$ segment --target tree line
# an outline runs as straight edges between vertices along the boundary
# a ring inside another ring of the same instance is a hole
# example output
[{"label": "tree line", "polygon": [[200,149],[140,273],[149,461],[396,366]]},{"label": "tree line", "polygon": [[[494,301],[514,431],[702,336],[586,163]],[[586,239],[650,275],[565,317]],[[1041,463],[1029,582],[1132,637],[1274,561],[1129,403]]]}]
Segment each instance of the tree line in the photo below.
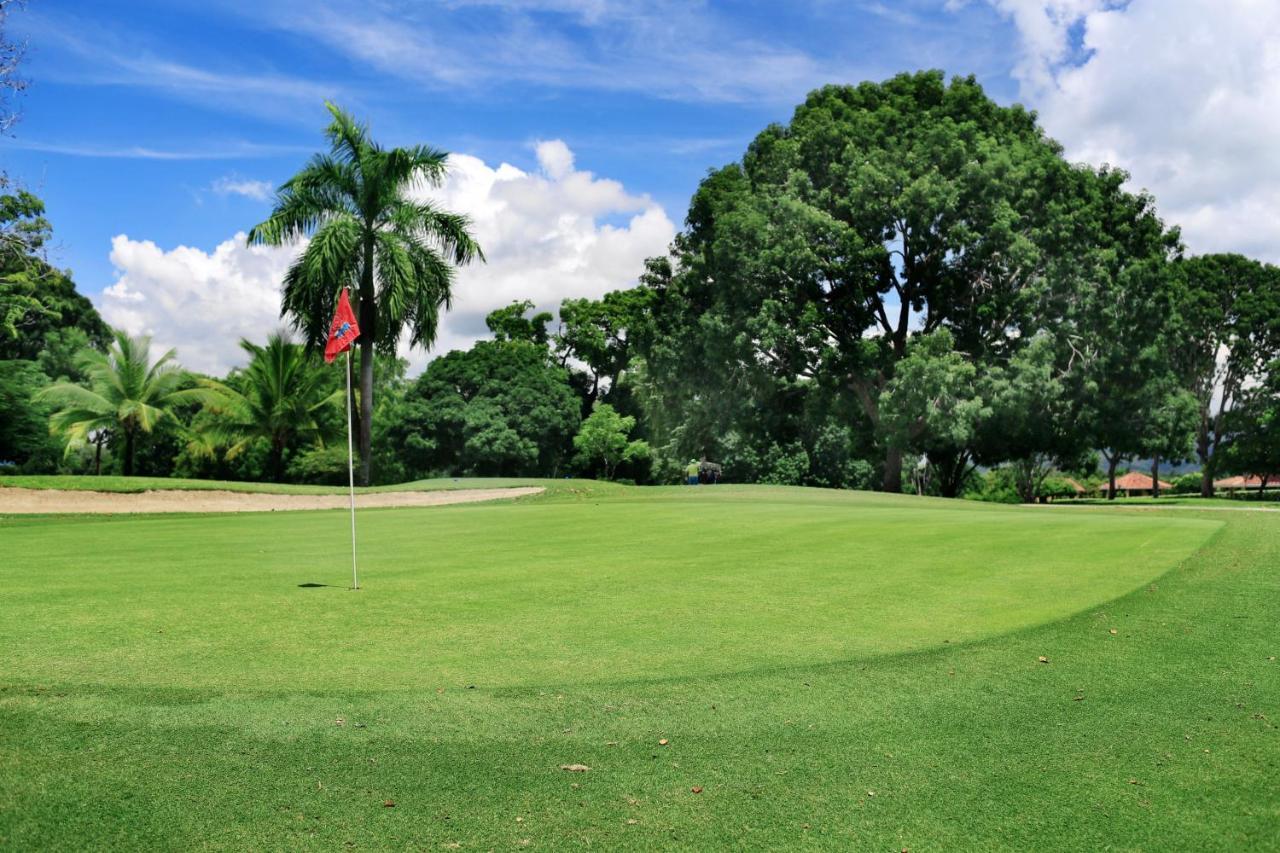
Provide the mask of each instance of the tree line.
[{"label": "tree line", "polygon": [[385,148],[335,106],[329,147],[280,189],[272,215],[249,233],[257,243],[309,240],[284,282],[283,315],[295,334],[244,344],[248,365],[221,378],[193,376],[139,341],[111,331],[40,252],[49,232],[38,199],[23,192],[3,196],[0,356],[6,359],[0,394],[13,416],[0,433],[0,461],[22,470],[101,468],[148,473],[322,482],[345,477],[342,373],[316,364],[339,284],[350,287],[364,333],[354,394],[362,482],[386,482],[432,475],[590,475],[677,483],[690,459],[718,461],[730,481],[902,490],[905,470],[924,470],[929,491],[948,496],[1006,491],[1028,501],[1052,491],[1054,472],[1101,473],[1112,483],[1132,460],[1150,460],[1157,480],[1162,466],[1197,461],[1206,496],[1223,473],[1280,473],[1280,269],[1237,255],[1187,256],[1177,229],[1163,223],[1150,196],[1129,191],[1122,170],[1069,162],[1027,109],[992,102],[975,80],[925,72],[854,86],[829,86],[811,93],[789,122],[762,130],[740,160],[707,173],[668,255],[648,260],[634,287],[593,299],[565,299],[556,317],[521,301],[488,315],[492,339],[436,358],[413,380],[394,351],[401,339],[429,346],[451,301],[455,267],[484,259],[465,218],[432,206],[417,189],[443,179],[446,155],[428,147]]}]

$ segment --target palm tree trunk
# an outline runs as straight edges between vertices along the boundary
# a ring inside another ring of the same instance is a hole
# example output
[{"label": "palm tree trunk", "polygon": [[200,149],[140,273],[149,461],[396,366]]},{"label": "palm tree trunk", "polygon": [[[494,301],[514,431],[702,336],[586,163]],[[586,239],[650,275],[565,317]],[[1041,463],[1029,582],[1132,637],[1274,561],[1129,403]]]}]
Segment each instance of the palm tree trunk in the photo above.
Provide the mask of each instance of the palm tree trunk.
[{"label": "palm tree trunk", "polygon": [[134,469],[134,451],[135,447],[134,440],[134,430],[126,427],[125,432],[125,445],[124,476],[132,476]]},{"label": "palm tree trunk", "polygon": [[100,431],[95,438],[95,461],[94,472],[95,476],[99,476],[101,471],[101,460],[102,446],[106,434]]},{"label": "palm tree trunk", "polygon": [[270,460],[270,464],[274,481],[278,483],[283,481],[284,467],[284,448],[283,443],[278,440],[273,439],[271,449]]}]

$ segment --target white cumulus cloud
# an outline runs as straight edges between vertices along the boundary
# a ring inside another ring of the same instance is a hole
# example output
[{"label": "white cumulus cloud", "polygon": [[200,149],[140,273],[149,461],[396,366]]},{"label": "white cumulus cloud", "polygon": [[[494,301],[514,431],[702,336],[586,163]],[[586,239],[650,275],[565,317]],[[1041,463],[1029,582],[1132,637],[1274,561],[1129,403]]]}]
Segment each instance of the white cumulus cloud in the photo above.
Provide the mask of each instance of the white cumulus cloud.
[{"label": "white cumulus cloud", "polygon": [[1071,159],[1120,166],[1131,173],[1133,186],[1151,191],[1166,221],[1182,226],[1185,241],[1192,252],[1236,251],[1267,260],[1280,262],[1280,160],[1275,151],[1280,132],[1280,3],[1275,0],[1132,0],[1124,4],[1102,0],[987,0],[1014,20],[1023,41],[1024,59],[1018,70],[1025,100],[1037,109],[1048,132],[1063,143]]},{"label": "white cumulus cloud", "polygon": [[[647,196],[629,193],[620,183],[575,168],[573,152],[560,140],[537,144],[538,172],[529,172],[505,163],[495,167],[469,155],[452,155],[449,176],[443,187],[426,193],[445,208],[469,215],[489,263],[469,265],[458,273],[453,310],[444,317],[434,354],[465,347],[488,334],[482,319],[489,311],[518,299],[531,299],[540,309],[553,310],[567,297],[598,297],[605,292],[634,285],[646,257],[664,252],[676,229],[661,206]],[[158,345],[178,347],[180,362],[193,369],[219,374],[244,360],[236,342],[243,336],[257,341],[279,326],[279,288],[297,248],[246,247],[241,233],[208,251],[184,245],[165,250],[152,242],[119,235],[113,239],[111,259],[118,272],[115,283],[104,291],[99,304],[106,321],[134,333],[151,333]],[[408,354],[415,367],[422,367],[429,355],[418,350]]]},{"label": "white cumulus cloud", "polygon": [[135,240],[124,234],[113,237],[110,258],[118,272],[115,283],[103,291],[99,307],[106,322],[135,334],[149,334],[160,348],[177,347],[180,362],[186,367],[208,373],[221,373],[243,361],[238,345],[239,338],[261,339],[279,325],[279,285],[294,255],[295,250],[245,245],[245,234],[240,233],[218,245],[211,253],[185,245],[167,250],[148,240]]},{"label": "white cumulus cloud", "polygon": [[217,195],[238,195],[260,201],[264,201],[272,197],[275,187],[270,181],[245,179],[229,176],[225,176],[215,180],[210,187]]}]

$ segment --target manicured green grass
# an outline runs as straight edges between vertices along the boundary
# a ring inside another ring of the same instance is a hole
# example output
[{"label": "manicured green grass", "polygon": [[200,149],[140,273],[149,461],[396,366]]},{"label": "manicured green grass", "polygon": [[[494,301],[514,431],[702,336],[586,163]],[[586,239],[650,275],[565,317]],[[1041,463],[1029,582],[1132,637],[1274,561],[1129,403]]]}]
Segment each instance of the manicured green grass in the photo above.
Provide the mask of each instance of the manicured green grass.
[{"label": "manicured green grass", "polygon": [[566,489],[512,503],[369,511],[361,516],[363,591],[348,592],[342,512],[130,518],[0,519],[6,553],[0,586],[0,847],[385,847],[485,849],[519,847],[946,849],[1274,847],[1280,837],[1278,706],[1280,524],[1269,514],[1015,508],[801,489],[722,487],[693,489]]}]

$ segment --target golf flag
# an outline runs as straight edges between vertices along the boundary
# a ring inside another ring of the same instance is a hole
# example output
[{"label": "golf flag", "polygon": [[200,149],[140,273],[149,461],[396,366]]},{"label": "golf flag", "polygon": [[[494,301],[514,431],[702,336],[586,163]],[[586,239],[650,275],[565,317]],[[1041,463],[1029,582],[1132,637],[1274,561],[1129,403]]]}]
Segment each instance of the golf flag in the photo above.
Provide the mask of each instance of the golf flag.
[{"label": "golf flag", "polygon": [[324,359],[326,363],[330,363],[341,353],[349,349],[361,333],[349,301],[347,290],[345,288],[340,292],[337,308],[332,321],[324,353]]}]

